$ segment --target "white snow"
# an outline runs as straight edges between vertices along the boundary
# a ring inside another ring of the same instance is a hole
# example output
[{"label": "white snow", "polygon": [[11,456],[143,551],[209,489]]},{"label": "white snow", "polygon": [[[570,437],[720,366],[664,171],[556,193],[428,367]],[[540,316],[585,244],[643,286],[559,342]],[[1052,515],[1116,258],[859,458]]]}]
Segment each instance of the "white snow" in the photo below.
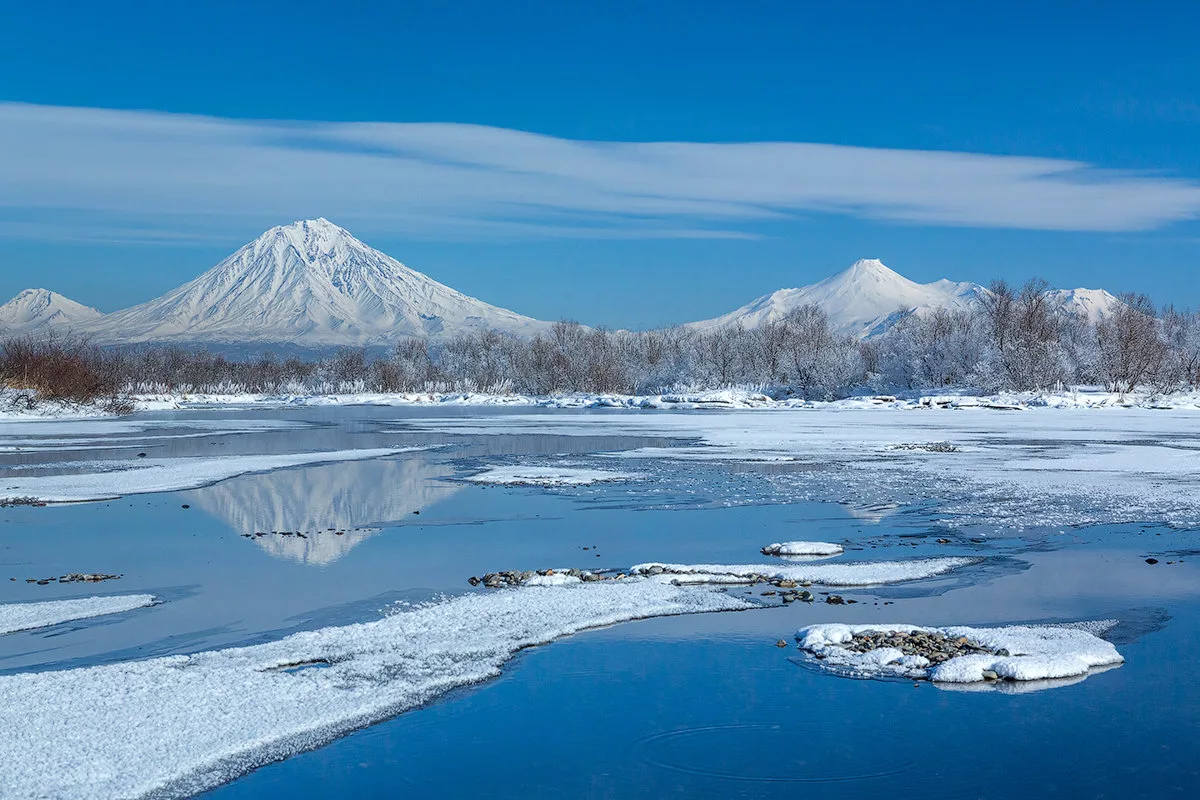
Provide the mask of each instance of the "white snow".
[{"label": "white snow", "polygon": [[802,541],[772,543],[762,548],[762,554],[786,557],[829,557],[839,555],[844,552],[843,546],[834,543]]},{"label": "white snow", "polygon": [[[781,289],[722,316],[707,320],[691,323],[685,327],[706,331],[738,325],[749,330],[780,320],[804,305],[816,305],[826,313],[835,331],[859,337],[869,337],[883,333],[908,313],[923,315],[938,309],[964,309],[974,305],[989,292],[984,286],[968,282],[954,282],[944,279],[921,285],[904,277],[876,259],[860,259],[845,270],[817,283],[799,288]],[[1081,313],[1094,322],[1109,313],[1121,301],[1106,291],[1088,289],[1050,290],[1046,296],[1052,304],[1069,312]]]},{"label": "white snow", "polygon": [[877,259],[861,259],[845,270],[813,285],[776,291],[723,316],[688,325],[699,330],[711,330],[740,324],[744,328],[756,328],[768,323],[780,321],[790,313],[804,305],[817,305],[828,315],[833,326],[840,333],[863,336],[880,333],[901,316],[901,310],[923,310],[941,307],[963,308],[974,302],[983,290],[979,285],[943,280],[928,284],[918,284],[893,271]]},{"label": "white snow", "polygon": [[[516,651],[590,628],[649,617],[755,608],[750,602],[724,593],[637,580],[470,594],[394,614],[376,622],[304,632],[264,645],[76,669],[0,676],[0,793],[7,797],[72,798],[179,797],[193,795],[261,765],[322,744],[339,735],[426,703],[453,688],[493,678]],[[291,665],[318,664],[288,671]]]},{"label": "white snow", "polygon": [[0,497],[33,497],[46,502],[71,502],[110,499],[126,495],[176,491],[200,487],[240,475],[300,466],[370,459],[425,449],[418,447],[383,448],[297,453],[282,455],[249,455],[218,458],[143,458],[121,463],[124,467],[105,471],[49,475],[0,477]]},{"label": "white snow", "polygon": [[65,333],[83,324],[94,321],[103,316],[101,312],[93,308],[85,306],[54,292],[44,289],[26,289],[0,307],[0,337],[39,333],[52,328],[59,332]]},{"label": "white snow", "polygon": [[[823,656],[817,663],[825,668],[861,677],[884,677],[927,678],[935,682],[968,683],[983,681],[985,669],[994,672],[999,678],[1017,681],[1036,681],[1085,675],[1093,668],[1122,663],[1124,659],[1113,645],[1093,633],[1095,626],[1019,625],[990,628],[964,627],[929,628],[904,624],[822,624],[805,627],[796,634],[802,650]],[[889,632],[939,631],[949,637],[964,637],[993,650],[1006,649],[1011,655],[974,654],[955,657],[933,666],[922,656],[906,656],[896,648],[883,648],[865,653],[858,653],[839,646],[850,641],[854,634],[869,631]]]},{"label": "white snow", "polygon": [[522,586],[562,586],[581,582],[581,578],[568,574],[568,569],[559,569],[545,575],[537,574],[522,582]]},{"label": "white snow", "polygon": [[664,571],[654,579],[684,583],[737,583],[752,580],[758,576],[836,587],[872,586],[919,580],[943,574],[959,568],[980,563],[983,559],[964,557],[946,557],[894,561],[860,562],[833,564],[748,564],[736,565],[714,564],[674,564],[655,562],[634,565],[630,571],[641,572],[657,567]]},{"label": "white snow", "polygon": [[491,468],[483,472],[465,479],[477,483],[490,484],[554,487],[591,485],[596,483],[632,480],[638,478],[637,474],[605,470],[565,467],[508,466]]},{"label": "white snow", "polygon": [[41,602],[9,604],[0,604],[0,634],[5,634],[55,625],[70,621],[118,613],[152,605],[156,600],[151,594],[132,594],[130,595],[100,596]]},{"label": "white snow", "polygon": [[908,394],[904,396],[863,396],[831,401],[806,400],[795,398],[774,399],[757,390],[743,389],[710,390],[649,395],[627,395],[578,393],[545,396],[514,394],[458,393],[260,394],[243,393],[217,394],[137,394],[132,397],[140,410],[165,410],[175,408],[205,408],[215,406],[272,408],[347,405],[411,406],[538,407],[560,409],[668,410],[821,410],[840,411],[857,410],[896,411],[945,409],[952,410],[1024,410],[1043,407],[1078,409],[1138,408],[1200,410],[1200,393],[1183,390],[1166,396],[1145,390],[1123,395],[1093,387],[1080,387],[1057,392],[1010,392],[980,396],[963,391],[936,395]]},{"label": "white snow", "polygon": [[445,337],[476,330],[498,330],[522,336],[549,330],[551,325],[469,297],[433,280],[359,241],[344,229],[322,218],[272,228],[196,279],[146,303],[108,314],[85,329],[97,342],[204,342],[237,344],[280,343],[313,347],[341,345],[383,345],[414,337]]}]

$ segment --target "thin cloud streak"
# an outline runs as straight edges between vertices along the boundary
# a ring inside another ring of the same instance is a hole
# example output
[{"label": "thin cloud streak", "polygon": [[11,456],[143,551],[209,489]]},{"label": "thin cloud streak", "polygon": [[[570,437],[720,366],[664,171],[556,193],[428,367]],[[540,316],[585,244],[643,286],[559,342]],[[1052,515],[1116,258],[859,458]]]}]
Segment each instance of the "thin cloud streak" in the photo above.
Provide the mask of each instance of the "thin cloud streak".
[{"label": "thin cloud streak", "polygon": [[476,125],[432,123],[339,123],[235,120],[174,114],[0,103],[0,214],[38,218],[40,225],[0,225],[0,235],[54,238],[56,229],[89,238],[108,226],[163,231],[162,240],[218,229],[227,222],[264,218],[279,221],[322,215],[346,223],[363,221],[379,230],[446,240],[465,238],[730,238],[755,236],[755,225],[816,211],[905,224],[1073,231],[1142,231],[1200,217],[1200,184],[1176,178],[1111,170],[1069,160],[786,142],[718,143],[665,142],[639,143],[579,141]]}]

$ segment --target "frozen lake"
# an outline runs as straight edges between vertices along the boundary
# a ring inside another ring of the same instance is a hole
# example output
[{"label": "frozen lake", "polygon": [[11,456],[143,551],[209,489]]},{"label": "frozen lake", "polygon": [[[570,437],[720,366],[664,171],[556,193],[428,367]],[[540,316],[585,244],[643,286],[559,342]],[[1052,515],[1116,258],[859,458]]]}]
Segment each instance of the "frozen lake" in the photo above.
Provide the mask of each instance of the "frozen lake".
[{"label": "frozen lake", "polygon": [[[0,508],[0,605],[103,597],[119,605],[57,623],[0,636],[0,797],[186,795],[207,791],[212,797],[437,796],[784,796],[810,788],[852,797],[1192,796],[1200,792],[1200,690],[1190,676],[1200,656],[1199,412],[1133,409],[996,411],[815,410],[668,412],[342,406],[157,412],[115,419],[0,423],[0,497],[60,501]],[[1111,620],[1101,636],[1125,661],[1055,680],[964,683],[842,677],[797,648],[796,631],[819,623],[993,626]],[[609,581],[497,589],[467,584],[472,575],[548,569],[596,571]],[[816,602],[782,602],[776,586],[727,583],[746,565],[800,577]],[[845,551],[808,562],[761,555],[760,548],[776,542],[834,543]],[[674,575],[614,580],[646,564],[676,565]],[[101,582],[56,580],[68,574],[120,575]]]}]

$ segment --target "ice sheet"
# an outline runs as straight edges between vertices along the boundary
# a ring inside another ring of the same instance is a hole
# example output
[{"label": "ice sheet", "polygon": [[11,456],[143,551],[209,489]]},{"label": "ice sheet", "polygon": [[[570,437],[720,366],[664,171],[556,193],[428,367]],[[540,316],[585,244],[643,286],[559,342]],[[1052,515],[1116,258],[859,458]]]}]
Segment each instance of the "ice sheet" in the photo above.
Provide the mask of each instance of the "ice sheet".
[{"label": "ice sheet", "polygon": [[490,468],[484,472],[468,477],[469,481],[486,484],[520,485],[552,487],[561,486],[579,486],[605,482],[632,480],[638,478],[637,474],[615,471],[569,467],[567,466],[505,466]]}]

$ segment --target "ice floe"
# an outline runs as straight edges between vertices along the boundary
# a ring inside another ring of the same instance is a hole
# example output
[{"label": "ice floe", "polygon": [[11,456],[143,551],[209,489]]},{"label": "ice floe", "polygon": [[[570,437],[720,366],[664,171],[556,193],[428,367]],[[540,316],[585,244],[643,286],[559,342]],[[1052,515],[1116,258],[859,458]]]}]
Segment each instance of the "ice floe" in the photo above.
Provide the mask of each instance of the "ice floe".
[{"label": "ice floe", "polygon": [[149,594],[132,594],[130,595],[100,596],[49,601],[0,605],[0,634],[5,634],[57,625],[65,622],[123,612],[151,605],[155,602],[154,596]]},{"label": "ice floe", "polygon": [[[1093,623],[1080,625],[1018,625],[990,628],[956,627],[932,628],[903,624],[825,624],[808,626],[797,633],[801,648],[823,668],[842,674],[858,677],[899,677],[957,684],[977,683],[987,680],[1042,681],[1086,675],[1091,669],[1122,663],[1124,659],[1112,644],[1095,634],[1106,625]],[[859,636],[877,634],[894,635],[884,641],[902,641],[921,634],[931,634],[964,644],[963,654],[939,660],[943,655],[932,659],[896,646],[882,646],[861,652],[847,647]]]},{"label": "ice floe", "polygon": [[380,448],[298,453],[282,455],[252,455],[217,458],[170,458],[158,459],[142,458],[124,463],[126,467],[103,471],[52,475],[0,477],[0,498],[34,498],[46,502],[73,502],[109,499],[127,495],[174,491],[205,486],[239,475],[299,466],[370,459],[425,449],[426,448]]},{"label": "ice floe", "polygon": [[423,704],[454,688],[495,677],[514,652],[583,630],[654,616],[751,609],[753,602],[722,592],[639,580],[511,590],[466,595],[392,614],[379,621],[298,633],[269,644],[76,669],[0,676],[0,793],[7,797],[71,798],[178,797],[193,795],[261,765],[322,744],[339,735]]},{"label": "ice floe", "polygon": [[834,543],[805,541],[776,542],[765,546],[760,551],[765,555],[785,557],[814,558],[821,558],[830,557],[842,554],[844,550],[843,546]]},{"label": "ice floe", "polygon": [[940,575],[956,569],[981,563],[983,559],[966,557],[944,557],[895,561],[857,562],[836,564],[748,564],[744,565],[644,563],[631,567],[631,572],[652,576],[659,580],[684,584],[732,584],[774,580],[783,580],[827,586],[846,587],[880,585],[919,580]]},{"label": "ice floe", "polygon": [[471,476],[465,479],[476,483],[521,486],[537,486],[550,487],[591,485],[596,483],[632,480],[639,478],[637,474],[606,470],[566,467],[526,466],[505,466],[490,468],[484,472]]}]

